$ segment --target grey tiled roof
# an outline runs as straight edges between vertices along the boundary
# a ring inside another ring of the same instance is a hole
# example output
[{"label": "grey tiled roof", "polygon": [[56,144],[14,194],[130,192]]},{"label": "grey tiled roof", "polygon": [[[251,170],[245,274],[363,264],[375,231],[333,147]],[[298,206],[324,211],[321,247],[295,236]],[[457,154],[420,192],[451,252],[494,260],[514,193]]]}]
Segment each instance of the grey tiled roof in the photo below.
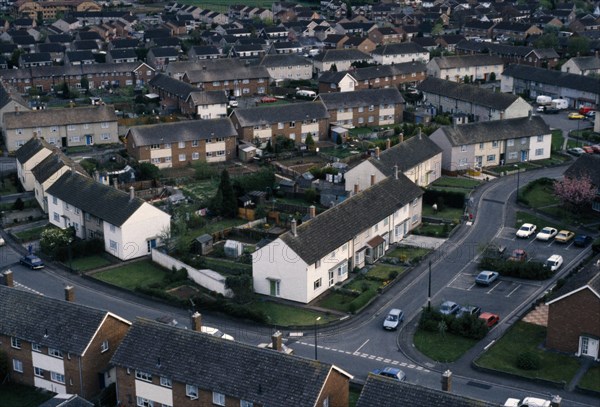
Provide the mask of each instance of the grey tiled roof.
[{"label": "grey tiled roof", "polygon": [[24,54],[20,56],[21,60],[25,63],[51,62],[52,60],[50,53],[46,52],[40,52],[36,53]]},{"label": "grey tiled roof", "polygon": [[414,61],[416,62],[409,62],[391,65],[379,65],[356,69],[350,74],[356,79],[360,81],[383,77],[387,76],[392,77],[395,75],[399,75],[413,73],[425,73],[427,69],[425,63]]},{"label": "grey tiled roof", "polygon": [[428,53],[428,51],[420,45],[413,42],[408,42],[404,43],[394,43],[381,46],[378,47],[374,50],[372,52],[373,55],[396,55],[401,54],[424,53]]},{"label": "grey tiled roof", "polygon": [[392,104],[399,104],[404,103],[404,99],[397,88],[393,87],[394,88],[376,89],[370,89],[347,92],[324,93],[318,96],[323,102],[328,110],[331,110],[341,108],[350,108],[369,105]]},{"label": "grey tiled roof", "polygon": [[313,264],[344,243],[352,239],[363,231],[374,225],[423,194],[423,191],[405,176],[400,173],[397,179],[389,177],[362,192],[347,199],[338,205],[320,214],[315,218],[297,227],[297,237],[290,232],[279,236],[294,252],[308,264]]},{"label": "grey tiled roof", "polygon": [[435,57],[433,59],[441,69],[448,69],[464,67],[495,65],[503,66],[504,62],[499,56],[474,54],[475,55],[464,55],[441,57]]},{"label": "grey tiled roof", "polygon": [[185,100],[191,92],[197,91],[197,88],[187,83],[173,78],[161,73],[157,73],[149,82],[149,85],[156,88],[167,92],[180,98]]},{"label": "grey tiled roof", "polygon": [[544,84],[549,84],[569,89],[595,93],[600,95],[600,85],[598,79],[593,77],[568,73],[523,65],[511,64],[505,68],[503,75],[527,81],[532,81]]},{"label": "grey tiled roof", "polygon": [[596,56],[588,56],[584,57],[575,57],[570,59],[582,70],[589,70],[600,69],[600,58]]},{"label": "grey tiled roof", "polygon": [[217,104],[226,104],[228,100],[226,95],[224,91],[220,90],[214,91],[194,91],[189,94],[188,98],[191,98],[192,102],[196,105]]},{"label": "grey tiled roof", "polygon": [[258,107],[242,109],[238,108],[233,113],[242,127],[290,121],[302,121],[307,119],[321,119],[330,117],[322,102],[303,102],[283,105],[263,107]]},{"label": "grey tiled roof", "polygon": [[390,379],[369,374],[355,407],[396,407],[400,406],[421,407],[443,406],[444,407],[498,407],[501,405],[479,400],[473,399],[448,392],[437,390],[406,382],[395,381]]},{"label": "grey tiled roof", "polygon": [[44,182],[54,175],[65,166],[69,168],[77,171],[85,176],[88,176],[84,169],[78,164],[71,159],[60,152],[55,150],[55,151],[40,162],[32,169],[32,173],[37,182],[42,183]]},{"label": "grey tiled roof", "polygon": [[38,407],[93,407],[94,404],[77,395],[58,394],[51,399],[39,405]]},{"label": "grey tiled roof", "polygon": [[[521,97],[508,93],[501,93],[469,84],[463,84],[450,81],[429,76],[424,81],[417,85],[417,89],[423,92],[435,95],[440,95],[452,99],[464,101],[498,110],[505,110]],[[430,98],[430,102],[435,104],[435,98]]]},{"label": "grey tiled roof", "polygon": [[312,61],[299,55],[293,54],[268,54],[263,57],[260,62],[261,66],[269,67],[290,66],[298,66],[312,65]]},{"label": "grey tiled roof", "polygon": [[511,139],[523,137],[529,137],[550,134],[550,129],[540,116],[533,116],[529,117],[471,123],[453,126],[443,126],[442,129],[453,146],[458,146],[490,141]]},{"label": "grey tiled roof", "polygon": [[22,98],[18,92],[14,91],[6,84],[0,81],[0,109],[2,108],[12,100],[20,104],[24,107],[28,106],[27,102]]},{"label": "grey tiled roof", "polygon": [[438,146],[425,135],[411,137],[407,140],[381,152],[379,159],[372,157],[368,160],[387,176],[393,175],[394,170],[393,166],[398,166],[400,171],[404,171],[428,160],[441,153],[442,149]]},{"label": "grey tiled roof", "polygon": [[131,127],[128,133],[128,137],[132,137],[135,143],[136,147],[156,144],[171,143],[181,141],[203,140],[218,137],[236,137],[237,133],[230,119],[228,118],[216,118],[218,119],[195,120],[167,123],[139,126]]},{"label": "grey tiled roof", "polygon": [[54,182],[54,184],[48,188],[47,193],[71,205],[95,216],[111,224],[119,227],[124,223],[144,204],[143,200],[138,198],[130,199],[129,193],[104,185],[89,178],[73,172],[67,172]]},{"label": "grey tiled roof", "polygon": [[117,118],[114,112],[114,106],[107,105],[101,106],[51,109],[21,112],[8,112],[4,114],[4,124],[7,129],[40,127],[90,123],[111,122],[116,122]]},{"label": "grey tiled roof", "polygon": [[60,66],[49,66],[35,67],[28,69],[10,69],[0,70],[0,78],[5,80],[12,79],[26,79],[44,77],[55,77],[58,82],[63,75],[70,75],[74,76],[83,74],[87,75],[91,74],[120,72],[132,72],[143,64],[149,70],[154,70],[150,66],[138,61],[139,62],[121,63],[83,64],[74,66],[70,65]]},{"label": "grey tiled roof", "polygon": [[226,69],[217,69],[213,70],[209,69],[205,70],[199,70],[187,71],[186,74],[191,83],[201,83],[226,80],[258,79],[263,78],[271,78],[265,66],[232,66]]},{"label": "grey tiled roof", "polygon": [[[350,72],[346,71],[325,71],[319,76],[318,81],[322,83],[338,83]],[[352,77],[355,74],[351,74]]]},{"label": "grey tiled roof", "polygon": [[22,146],[15,152],[16,160],[22,164],[24,164],[34,156],[40,151],[45,148],[51,151],[54,150],[54,146],[48,143],[44,140],[36,137],[30,139]]},{"label": "grey tiled roof", "polygon": [[326,50],[322,53],[314,57],[313,60],[318,61],[326,62],[347,61],[355,61],[372,60],[371,56],[360,51],[355,49],[332,49],[330,50]]},{"label": "grey tiled roof", "polygon": [[306,359],[215,337],[194,331],[173,327],[153,321],[139,319],[134,322],[110,362],[119,367],[141,370],[156,376],[167,377],[174,382],[196,385],[200,388],[217,392],[264,406],[281,406],[283,398],[286,405],[297,407],[314,407],[332,366],[323,362]]},{"label": "grey tiled roof", "polygon": [[591,178],[591,182],[600,189],[600,156],[593,154],[583,154],[572,164],[569,167],[564,174],[567,177],[576,179],[581,177],[583,174],[587,175]]},{"label": "grey tiled roof", "polygon": [[554,293],[552,294],[551,298],[548,302],[555,300],[558,298],[573,292],[583,287],[588,286],[595,291],[597,295],[600,295],[600,268],[595,263],[600,260],[600,256],[595,256],[595,258],[582,269],[572,276],[568,278],[563,286]]},{"label": "grey tiled roof", "polygon": [[82,355],[108,312],[40,295],[0,285],[0,333],[7,336],[13,336],[26,341],[57,349],[77,355]]}]

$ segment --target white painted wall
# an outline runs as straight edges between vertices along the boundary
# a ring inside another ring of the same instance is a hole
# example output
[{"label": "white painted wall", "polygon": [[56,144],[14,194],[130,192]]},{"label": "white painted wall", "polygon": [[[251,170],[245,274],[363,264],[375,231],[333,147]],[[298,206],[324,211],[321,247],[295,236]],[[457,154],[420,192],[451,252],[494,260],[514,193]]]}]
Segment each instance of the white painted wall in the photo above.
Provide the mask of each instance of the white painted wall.
[{"label": "white painted wall", "polygon": [[214,104],[210,105],[203,105],[197,106],[197,115],[202,119],[211,119],[223,117],[227,117],[227,108],[226,104]]},{"label": "white painted wall", "polygon": [[376,182],[382,181],[386,176],[369,161],[367,160],[362,162],[344,174],[345,184],[345,191],[353,191],[355,183],[359,185],[359,189],[362,191],[370,187],[371,174],[374,174],[376,178]]},{"label": "white painted wall", "polygon": [[173,406],[173,398],[172,389],[165,387],[146,382],[141,380],[135,379],[135,396],[142,397],[146,399],[154,401],[155,403],[159,403],[171,406]]},{"label": "white painted wall", "polygon": [[156,238],[158,241],[158,236],[163,232],[170,229],[170,215],[147,203],[143,203],[141,207],[120,227],[121,235],[120,259],[124,260],[149,255],[150,253],[147,247],[148,240]]},{"label": "white painted wall", "polygon": [[[551,152],[551,141],[552,137],[551,134],[543,135],[542,141],[538,141],[538,137],[534,136],[530,137],[530,143],[529,160],[538,160],[550,158]],[[536,150],[544,150],[538,156]]]},{"label": "white painted wall", "polygon": [[43,148],[26,162],[21,164],[18,160],[17,163],[17,169],[18,177],[25,191],[30,191],[34,190],[34,177],[31,171],[36,166],[47,157],[51,154],[51,149]]}]

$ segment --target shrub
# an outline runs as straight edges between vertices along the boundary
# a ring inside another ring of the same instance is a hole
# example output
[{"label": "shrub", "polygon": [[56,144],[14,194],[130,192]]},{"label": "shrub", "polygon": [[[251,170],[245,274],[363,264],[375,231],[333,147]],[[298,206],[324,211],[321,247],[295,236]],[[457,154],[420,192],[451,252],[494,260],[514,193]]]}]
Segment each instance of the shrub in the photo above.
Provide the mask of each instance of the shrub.
[{"label": "shrub", "polygon": [[391,270],[388,275],[388,279],[390,280],[394,280],[398,275],[398,271],[394,270]]},{"label": "shrub", "polygon": [[552,276],[554,272],[543,266],[543,263],[534,261],[528,262],[517,262],[488,256],[484,256],[479,264],[479,269],[492,270],[499,272],[502,276],[507,276],[535,280],[543,280]]},{"label": "shrub", "polygon": [[[429,189],[424,192],[423,198],[423,204],[430,205],[436,204],[441,197],[443,203],[448,206],[453,208],[462,209],[465,204],[465,193],[454,191],[444,191]],[[441,210],[439,207],[438,205],[438,209]]]},{"label": "shrub", "polygon": [[517,367],[524,370],[539,370],[541,365],[541,361],[540,357],[537,353],[533,352],[523,352],[518,355],[516,363]]}]

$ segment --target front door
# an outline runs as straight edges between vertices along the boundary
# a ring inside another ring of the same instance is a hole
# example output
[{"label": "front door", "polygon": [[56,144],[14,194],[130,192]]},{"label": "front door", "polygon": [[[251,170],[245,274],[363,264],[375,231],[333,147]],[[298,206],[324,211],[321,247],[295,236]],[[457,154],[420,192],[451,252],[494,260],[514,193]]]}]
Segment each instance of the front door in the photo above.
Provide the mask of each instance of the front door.
[{"label": "front door", "polygon": [[270,295],[273,296],[279,296],[280,294],[280,281],[278,280],[270,280]]},{"label": "front door", "polygon": [[528,159],[528,151],[526,150],[521,150],[521,162],[526,162]]},{"label": "front door", "polygon": [[87,135],[85,136],[86,140],[86,145],[93,145],[93,136],[91,135]]},{"label": "front door", "polygon": [[334,270],[329,270],[328,274],[329,278],[329,287],[333,286],[334,284]]},{"label": "front door", "polygon": [[581,356],[589,356],[595,358],[595,359],[599,357],[599,352],[598,354],[599,348],[600,340],[588,337],[580,337],[581,345]]},{"label": "front door", "polygon": [[476,156],[475,159],[475,168],[481,169],[483,165],[483,156]]}]

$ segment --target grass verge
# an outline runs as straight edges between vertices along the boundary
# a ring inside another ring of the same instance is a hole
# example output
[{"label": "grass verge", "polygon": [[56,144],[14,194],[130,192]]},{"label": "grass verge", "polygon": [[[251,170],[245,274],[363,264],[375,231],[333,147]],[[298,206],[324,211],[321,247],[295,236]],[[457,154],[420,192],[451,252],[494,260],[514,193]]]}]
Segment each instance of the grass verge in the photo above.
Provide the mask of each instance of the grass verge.
[{"label": "grass verge", "polygon": [[94,274],[94,277],[100,280],[126,289],[133,290],[139,286],[148,286],[154,283],[162,283],[165,276],[165,270],[149,260],[145,260],[128,264],[98,273]]},{"label": "grass verge", "polygon": [[22,242],[27,242],[35,240],[39,240],[41,235],[41,232],[49,226],[47,225],[39,227],[38,227],[21,231],[19,232],[14,233],[14,236],[20,240]]},{"label": "grass verge", "polygon": [[87,271],[107,266],[111,264],[111,261],[102,255],[98,254],[81,258],[73,259],[71,263],[71,267],[75,270],[84,272]]},{"label": "grass verge", "polygon": [[596,392],[600,392],[600,366],[597,365],[590,368],[583,377],[581,381],[579,382],[578,387],[584,389],[596,391]]},{"label": "grass verge", "polygon": [[[476,361],[477,365],[490,369],[501,371],[524,377],[542,379],[557,382],[569,382],[577,371],[580,365],[576,358],[540,349],[539,345],[544,342],[546,335],[546,328],[544,327],[520,321],[515,324],[500,340]],[[524,352],[531,352],[539,356],[541,366],[536,370],[525,370],[517,367],[516,362],[519,355]]]},{"label": "grass verge", "polygon": [[471,189],[477,187],[481,182],[476,180],[466,178],[454,177],[441,177],[431,184],[431,188],[436,189],[439,187],[449,187]]},{"label": "grass verge", "polygon": [[455,335],[448,333],[442,334],[438,332],[431,332],[420,329],[418,329],[413,339],[415,347],[423,354],[435,361],[446,363],[455,361],[478,342],[477,340]]},{"label": "grass verge", "polygon": [[[331,315],[298,307],[295,307],[268,301],[262,302],[254,302],[248,305],[249,308],[255,311],[262,311],[267,315],[269,323],[278,326],[314,326],[315,323],[319,324],[324,324],[338,319],[337,317]],[[320,320],[316,320],[320,317]]]},{"label": "grass verge", "polygon": [[397,248],[386,254],[386,257],[395,257],[402,261],[412,262],[414,260],[419,260],[431,252],[431,249],[425,248],[416,247],[408,246],[402,246]]}]

